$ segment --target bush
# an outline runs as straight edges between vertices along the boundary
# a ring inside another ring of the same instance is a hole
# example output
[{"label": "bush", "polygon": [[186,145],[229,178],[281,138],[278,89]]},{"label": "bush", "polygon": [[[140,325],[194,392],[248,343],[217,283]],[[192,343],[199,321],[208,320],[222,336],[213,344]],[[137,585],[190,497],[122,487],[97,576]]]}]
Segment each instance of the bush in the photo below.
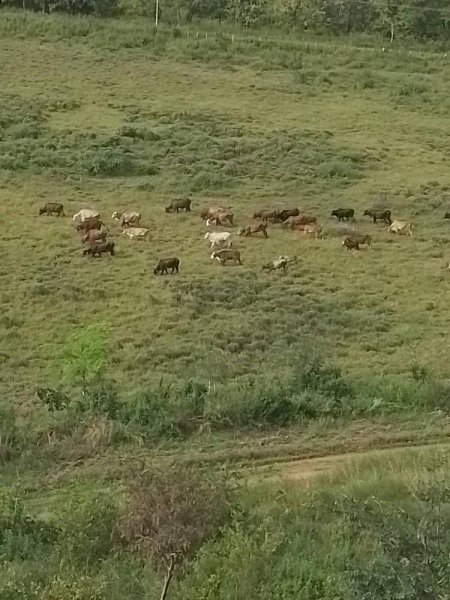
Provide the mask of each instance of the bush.
[{"label": "bush", "polygon": [[157,568],[165,565],[172,554],[176,554],[179,560],[192,556],[206,540],[213,538],[227,519],[230,507],[226,482],[216,477],[209,477],[197,468],[190,466],[172,466],[164,471],[153,468],[134,475],[129,485],[130,501],[124,513],[117,523],[117,529],[120,541],[150,560]]},{"label": "bush", "polygon": [[61,542],[60,553],[63,561],[70,565],[75,562],[79,564],[90,565],[106,557],[110,552],[113,546],[112,533],[117,518],[118,508],[115,497],[110,491],[98,492],[84,491],[78,494],[71,493],[66,499],[56,510],[57,520],[61,534],[60,538]]},{"label": "bush", "polygon": [[25,510],[23,503],[12,494],[8,494],[0,498],[0,559],[10,561],[18,559],[23,560],[27,558],[31,558],[39,551],[44,551],[42,547],[52,544],[56,539],[59,531],[54,527],[49,525],[45,522],[30,516]]}]

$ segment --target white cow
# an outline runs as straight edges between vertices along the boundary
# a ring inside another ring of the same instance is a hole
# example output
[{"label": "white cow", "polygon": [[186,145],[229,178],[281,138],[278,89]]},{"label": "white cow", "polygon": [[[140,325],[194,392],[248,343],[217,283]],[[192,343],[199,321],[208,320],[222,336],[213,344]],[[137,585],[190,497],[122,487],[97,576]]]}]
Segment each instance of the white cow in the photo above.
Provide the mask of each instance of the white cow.
[{"label": "white cow", "polygon": [[83,222],[89,219],[98,218],[100,217],[100,213],[97,211],[90,209],[81,209],[80,211],[73,216],[73,222],[78,221]]},{"label": "white cow", "polygon": [[226,231],[222,232],[207,232],[203,238],[209,240],[211,249],[222,248],[231,248],[232,244],[231,239],[231,233]]},{"label": "white cow", "polygon": [[412,226],[410,223],[403,221],[398,220],[394,220],[390,226],[389,227],[389,232],[402,235],[408,235],[412,238]]},{"label": "white cow", "polygon": [[128,227],[131,225],[139,226],[141,218],[141,214],[139,212],[129,211],[124,212],[120,211],[115,211],[112,215],[112,219],[120,222],[121,227]]},{"label": "white cow", "polygon": [[147,228],[134,227],[130,227],[123,230],[123,234],[128,236],[130,239],[134,239],[141,240],[145,239],[149,233],[150,230]]}]

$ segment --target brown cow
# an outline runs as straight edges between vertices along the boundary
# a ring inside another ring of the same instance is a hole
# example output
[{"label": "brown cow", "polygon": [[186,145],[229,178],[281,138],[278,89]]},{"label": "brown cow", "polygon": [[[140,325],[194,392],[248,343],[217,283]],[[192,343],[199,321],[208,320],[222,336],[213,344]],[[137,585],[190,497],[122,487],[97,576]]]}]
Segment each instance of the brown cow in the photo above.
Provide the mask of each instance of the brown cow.
[{"label": "brown cow", "polygon": [[64,216],[64,209],[62,204],[61,203],[51,202],[47,202],[39,211],[39,215],[45,214],[48,216],[52,216],[50,215],[55,214],[59,217],[60,216]]},{"label": "brown cow", "polygon": [[238,234],[240,236],[244,235],[248,237],[254,234],[261,232],[265,238],[268,238],[267,229],[267,223],[261,222],[263,223],[253,223],[241,228]]},{"label": "brown cow", "polygon": [[223,267],[227,261],[234,261],[235,266],[236,264],[242,265],[241,257],[239,251],[235,249],[224,249],[213,252],[211,255],[211,259],[215,259],[219,261]]},{"label": "brown cow", "polygon": [[368,249],[371,249],[372,244],[372,240],[370,235],[366,234],[356,234],[348,237],[341,244],[346,247],[348,251],[353,250],[351,249],[359,250],[361,245],[367,245]]},{"label": "brown cow", "polygon": [[89,255],[93,258],[96,256],[101,257],[101,253],[110,253],[113,257],[115,254],[115,243],[111,241],[107,242],[99,243],[94,244],[88,248],[83,251],[83,255]]},{"label": "brown cow", "polygon": [[206,221],[207,226],[214,224],[218,226],[222,225],[233,226],[233,218],[234,218],[232,213],[228,211],[221,209],[210,213]]},{"label": "brown cow", "polygon": [[97,217],[93,217],[95,218],[89,218],[82,222],[77,225],[77,231],[84,231],[85,233],[91,230],[100,230],[103,226],[103,222]]},{"label": "brown cow", "polygon": [[214,205],[212,206],[207,206],[202,209],[200,213],[200,217],[204,220],[207,220],[210,216],[210,215],[214,214],[219,211],[226,212],[228,209],[222,206],[218,205]]},{"label": "brown cow", "polygon": [[299,216],[300,212],[298,208],[295,208],[291,209],[285,209],[276,211],[276,215],[274,221],[283,223],[284,222],[290,217],[294,217]]},{"label": "brown cow", "polygon": [[267,222],[267,221],[271,221],[275,222],[277,215],[278,211],[276,210],[272,210],[264,209],[254,213],[253,218],[256,219],[260,219]]},{"label": "brown cow", "polygon": [[302,230],[304,225],[312,224],[317,222],[317,217],[302,214],[302,215],[288,217],[288,218],[282,225],[282,227],[287,228],[294,229],[298,229]]},{"label": "brown cow", "polygon": [[106,240],[107,232],[103,230],[97,229],[93,229],[95,230],[90,230],[86,232],[82,239],[82,243],[87,243],[91,246],[98,242],[105,242]]}]

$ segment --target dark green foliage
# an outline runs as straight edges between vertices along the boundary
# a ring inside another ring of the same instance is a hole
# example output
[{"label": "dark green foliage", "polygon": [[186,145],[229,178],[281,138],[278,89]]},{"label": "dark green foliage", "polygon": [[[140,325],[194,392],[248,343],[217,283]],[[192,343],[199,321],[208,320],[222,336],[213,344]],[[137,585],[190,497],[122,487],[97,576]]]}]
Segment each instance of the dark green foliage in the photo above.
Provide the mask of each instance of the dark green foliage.
[{"label": "dark green foliage", "polygon": [[35,553],[46,552],[46,547],[54,542],[58,534],[57,528],[51,526],[43,520],[35,519],[27,513],[21,500],[10,494],[0,498],[0,563],[5,561],[24,560],[33,557]]}]

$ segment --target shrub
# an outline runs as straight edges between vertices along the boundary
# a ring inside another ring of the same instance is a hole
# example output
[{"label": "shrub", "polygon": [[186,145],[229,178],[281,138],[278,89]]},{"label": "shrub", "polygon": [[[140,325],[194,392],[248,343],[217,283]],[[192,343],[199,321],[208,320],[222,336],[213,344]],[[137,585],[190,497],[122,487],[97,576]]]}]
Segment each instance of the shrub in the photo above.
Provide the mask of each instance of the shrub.
[{"label": "shrub", "polygon": [[165,565],[169,557],[175,553],[180,560],[192,556],[205,541],[215,536],[228,517],[230,506],[226,481],[216,478],[208,477],[204,472],[192,466],[172,466],[166,470],[150,469],[134,475],[129,485],[130,499],[129,504],[117,524],[117,530],[121,541],[148,559],[157,567]]},{"label": "shrub", "polygon": [[66,500],[57,507],[56,516],[61,534],[60,539],[60,551],[62,559],[69,565],[75,563],[89,565],[106,557],[110,552],[113,546],[112,535],[114,524],[117,518],[118,508],[114,495],[109,491],[100,492],[83,490],[82,492],[68,494]]},{"label": "shrub", "polygon": [[1,560],[6,560],[11,561],[17,559],[24,559],[33,557],[39,548],[42,552],[43,546],[51,544],[56,540],[58,534],[58,530],[45,522],[30,516],[25,510],[23,503],[11,493],[0,497],[0,554]]}]

